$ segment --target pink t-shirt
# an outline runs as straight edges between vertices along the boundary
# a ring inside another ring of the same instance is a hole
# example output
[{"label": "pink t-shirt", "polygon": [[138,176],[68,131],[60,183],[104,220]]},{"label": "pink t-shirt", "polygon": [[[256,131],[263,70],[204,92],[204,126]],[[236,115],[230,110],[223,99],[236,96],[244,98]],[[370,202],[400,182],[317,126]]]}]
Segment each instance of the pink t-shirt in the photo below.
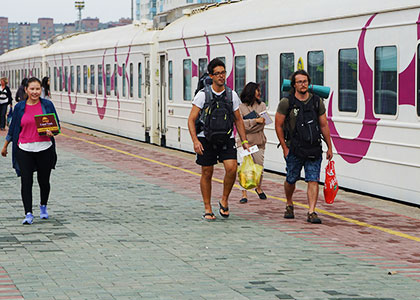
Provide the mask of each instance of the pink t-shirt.
[{"label": "pink t-shirt", "polygon": [[21,122],[21,131],[19,135],[19,144],[22,144],[38,142],[45,142],[50,141],[50,138],[46,136],[41,136],[38,134],[34,116],[43,114],[41,104],[39,101],[36,105],[31,105],[25,104],[25,111],[22,117]]}]

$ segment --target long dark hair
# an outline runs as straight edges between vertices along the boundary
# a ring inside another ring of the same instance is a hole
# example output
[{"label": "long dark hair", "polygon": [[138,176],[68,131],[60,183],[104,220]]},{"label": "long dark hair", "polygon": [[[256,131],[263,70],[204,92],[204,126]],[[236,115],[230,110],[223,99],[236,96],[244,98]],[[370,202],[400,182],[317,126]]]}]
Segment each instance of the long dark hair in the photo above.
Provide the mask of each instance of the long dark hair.
[{"label": "long dark hair", "polygon": [[24,89],[26,87],[28,82],[28,78],[23,78],[21,82],[21,85]]},{"label": "long dark hair", "polygon": [[44,93],[45,95],[49,95],[50,87],[48,83],[49,77],[44,77],[42,80],[41,86],[44,90]]},{"label": "long dark hair", "polygon": [[256,101],[259,105],[261,102],[261,100],[256,99],[255,95],[256,91],[256,90],[260,89],[260,85],[254,82],[248,82],[242,91],[240,97],[242,103],[246,104],[249,106],[254,105],[252,104]]},{"label": "long dark hair", "polygon": [[296,76],[299,75],[303,75],[307,77],[308,83],[308,87],[311,83],[311,79],[308,73],[304,70],[297,70],[292,74],[290,79],[291,81],[291,87],[290,94],[294,94],[295,92],[295,88],[294,88],[296,81]]}]

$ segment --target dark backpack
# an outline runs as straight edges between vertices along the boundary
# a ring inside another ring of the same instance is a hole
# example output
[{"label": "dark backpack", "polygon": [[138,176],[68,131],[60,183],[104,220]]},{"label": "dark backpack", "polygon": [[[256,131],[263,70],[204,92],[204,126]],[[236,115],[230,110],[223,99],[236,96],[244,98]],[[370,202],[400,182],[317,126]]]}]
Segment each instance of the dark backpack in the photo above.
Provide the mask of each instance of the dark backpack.
[{"label": "dark backpack", "polygon": [[205,94],[205,103],[196,122],[196,129],[197,133],[203,131],[205,136],[208,141],[215,145],[226,145],[230,138],[233,130],[234,117],[233,112],[232,90],[229,87],[225,86],[225,92],[219,96],[215,96],[212,91],[211,86],[207,86],[202,90]]},{"label": "dark backpack", "polygon": [[305,104],[294,97],[294,95],[290,95],[287,97],[289,100],[289,106],[285,123],[289,121],[291,111],[296,109],[298,111],[296,117],[296,125],[292,133],[289,129],[285,128],[285,139],[290,141],[290,152],[301,159],[317,159],[322,156],[321,133],[319,122],[319,104],[320,98],[314,94],[307,104]]},{"label": "dark backpack", "polygon": [[206,71],[199,79],[197,84],[197,88],[194,95],[195,95],[200,91],[206,86],[208,86],[212,85],[212,80],[208,73]]}]

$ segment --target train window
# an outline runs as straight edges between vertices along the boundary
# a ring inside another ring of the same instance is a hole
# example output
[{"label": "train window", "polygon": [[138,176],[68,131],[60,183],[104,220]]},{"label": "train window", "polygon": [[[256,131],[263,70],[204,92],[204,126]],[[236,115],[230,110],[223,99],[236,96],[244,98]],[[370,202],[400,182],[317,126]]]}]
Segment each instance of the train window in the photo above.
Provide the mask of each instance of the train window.
[{"label": "train window", "polygon": [[84,65],[83,68],[83,91],[86,95],[88,92],[88,70],[87,65]]},{"label": "train window", "polygon": [[103,80],[102,65],[98,65],[98,94],[101,95],[103,94]]},{"label": "train window", "polygon": [[134,74],[133,74],[134,72],[133,63],[130,63],[130,84],[129,82],[130,86],[130,97],[135,97],[133,96],[134,92],[134,88],[133,84],[134,86],[133,78]]},{"label": "train window", "polygon": [[140,63],[138,63],[138,98],[140,98],[141,100],[142,94],[142,64]]},{"label": "train window", "polygon": [[199,61],[199,77],[200,79],[202,75],[207,72],[207,67],[208,63],[207,58],[200,58]]},{"label": "train window", "polygon": [[269,67],[268,63],[269,63],[267,54],[263,54],[265,55],[257,55],[256,58],[256,82],[260,84],[261,94],[261,101],[264,101],[267,105],[268,101],[268,73]]},{"label": "train window", "polygon": [[95,67],[96,66],[92,65],[90,67],[90,94],[95,94]]},{"label": "train window", "polygon": [[71,66],[70,71],[71,75],[70,73],[71,83],[70,81],[71,92],[74,92],[74,81],[75,83],[74,78],[74,66]]},{"label": "train window", "polygon": [[357,68],[358,64],[357,55],[357,51],[356,47],[351,49],[343,49],[339,50],[339,64],[338,68],[339,72],[339,88],[338,107],[339,111],[350,112],[357,112]]},{"label": "train window", "polygon": [[397,65],[397,48],[394,46],[375,47],[375,83],[374,106],[375,112],[376,114],[395,115],[397,108],[397,82],[398,78]]},{"label": "train window", "polygon": [[240,95],[246,83],[246,57],[244,56],[236,56],[234,60],[234,88],[238,95]]},{"label": "train window", "polygon": [[420,44],[417,49],[417,115],[420,116]]},{"label": "train window", "polygon": [[65,82],[64,89],[67,93],[68,91],[68,66],[65,66],[64,69],[64,84]]},{"label": "train window", "polygon": [[80,93],[81,91],[81,67],[79,66],[77,66],[76,71],[77,75],[76,88],[77,93]]},{"label": "train window", "polygon": [[62,67],[59,67],[58,78],[59,76],[59,91],[61,92],[63,89],[63,75],[62,71],[63,73]]},{"label": "train window", "polygon": [[184,60],[183,61],[183,99],[186,100],[191,100],[191,75],[192,75],[191,68],[191,59],[186,59]]},{"label": "train window", "polygon": [[320,85],[324,85],[324,55],[323,51],[310,51],[309,50],[307,60],[308,58],[308,72],[311,77],[311,80],[312,84]]},{"label": "train window", "polygon": [[173,63],[174,62],[170,61],[168,63],[168,83],[169,89],[168,93],[169,97],[169,100],[173,100]]},{"label": "train window", "polygon": [[106,95],[111,95],[111,68],[110,64],[107,64],[106,67]]},{"label": "train window", "polygon": [[280,85],[279,83],[280,91],[280,98],[283,98],[288,97],[289,93],[285,91],[281,91],[281,88],[285,79],[290,79],[290,78],[294,71],[294,53],[281,53],[280,56]]},{"label": "train window", "polygon": [[124,63],[122,66],[122,93],[123,97],[126,97],[126,66]]},{"label": "train window", "polygon": [[117,64],[114,64],[114,96],[117,96],[118,94],[118,69]]}]

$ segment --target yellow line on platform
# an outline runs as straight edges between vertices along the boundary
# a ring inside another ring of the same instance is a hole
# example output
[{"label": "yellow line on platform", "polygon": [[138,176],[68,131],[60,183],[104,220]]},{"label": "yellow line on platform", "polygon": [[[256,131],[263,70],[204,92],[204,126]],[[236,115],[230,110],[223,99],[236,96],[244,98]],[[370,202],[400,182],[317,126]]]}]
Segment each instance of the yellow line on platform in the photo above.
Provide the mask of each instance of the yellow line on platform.
[{"label": "yellow line on platform", "polygon": [[[316,211],[321,213],[343,221],[364,227],[375,229],[389,234],[408,239],[418,242],[420,242],[420,238],[413,236],[400,232],[382,227],[373,225],[353,219],[345,217],[344,216],[321,209],[316,209]],[[163,166],[181,171],[198,176],[202,174],[192,171],[179,167],[168,164],[152,159],[121,150],[94,142],[81,138],[71,136],[64,134],[60,134],[63,136],[72,139],[80,141],[100,147],[106,149],[123,154],[129,156],[137,158],[157,164]],[[266,195],[269,198],[286,202],[286,199],[278,197]],[[302,204],[294,201],[294,205],[302,207],[308,209],[308,205]],[[218,179],[213,176],[212,180],[223,184],[223,180]],[[235,184],[234,187],[239,188],[239,185]]]}]

